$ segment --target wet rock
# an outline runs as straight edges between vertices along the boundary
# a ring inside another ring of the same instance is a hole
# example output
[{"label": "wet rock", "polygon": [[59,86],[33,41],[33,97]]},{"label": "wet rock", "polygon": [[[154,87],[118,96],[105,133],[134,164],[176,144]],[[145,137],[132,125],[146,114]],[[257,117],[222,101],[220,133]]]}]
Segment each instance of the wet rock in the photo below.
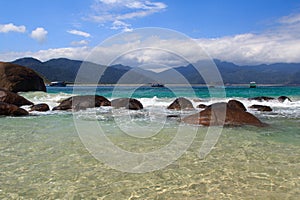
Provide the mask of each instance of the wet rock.
[{"label": "wet rock", "polygon": [[38,91],[46,91],[46,88],[43,79],[33,70],[29,68],[23,66],[5,62],[0,62],[0,88],[3,88],[9,91],[17,93],[17,92]]},{"label": "wet rock", "polygon": [[45,112],[50,110],[49,106],[47,104],[43,103],[39,104],[37,104],[30,107],[30,111],[34,111]]},{"label": "wet rock", "polygon": [[250,125],[260,127],[266,126],[267,125],[263,123],[257,118],[253,115],[239,108],[235,108],[231,106],[230,105],[229,107],[227,103],[217,103],[211,105],[204,110],[199,113],[194,114],[186,117],[181,120],[186,123],[193,124],[208,126],[235,126]]},{"label": "wet rock", "polygon": [[76,110],[84,110],[84,109],[97,107],[104,106],[110,106],[111,104],[111,102],[109,100],[102,96],[94,95],[85,95],[81,96],[76,96],[68,98],[64,100],[57,106],[52,109],[53,110],[71,110],[69,109]]},{"label": "wet rock", "polygon": [[0,102],[0,115],[11,116],[25,116],[29,114],[27,111],[15,105],[6,103],[4,102]]},{"label": "wet rock", "polygon": [[248,100],[254,100],[262,102],[263,101],[267,101],[274,100],[276,99],[272,97],[260,96],[258,97],[248,98]]},{"label": "wet rock", "polygon": [[266,112],[271,112],[272,110],[272,108],[268,106],[262,105],[257,105],[255,104],[249,107],[250,108],[255,109],[259,111]]},{"label": "wet rock", "polygon": [[193,105],[190,100],[189,100],[185,98],[181,97],[176,99],[167,107],[167,109],[180,110],[189,110],[194,109]]},{"label": "wet rock", "polygon": [[227,106],[230,108],[243,110],[241,111],[247,111],[246,107],[239,101],[235,100],[229,100]]},{"label": "wet rock", "polygon": [[180,115],[172,114],[171,115],[167,115],[167,118],[181,118],[181,116]]},{"label": "wet rock", "polygon": [[131,110],[139,110],[143,109],[143,106],[141,102],[136,99],[132,98],[118,98],[120,99],[115,99],[111,101],[111,106],[115,108],[123,108],[121,107]]},{"label": "wet rock", "polygon": [[292,101],[289,97],[285,96],[280,96],[279,98],[278,96],[278,101],[281,102],[285,102],[286,100],[290,102],[292,102]]},{"label": "wet rock", "polygon": [[204,109],[208,106],[204,104],[200,104],[196,107],[199,108]]},{"label": "wet rock", "polygon": [[25,98],[15,93],[0,88],[0,102],[4,102],[6,103],[15,105],[19,107],[25,105],[32,105],[34,104]]}]

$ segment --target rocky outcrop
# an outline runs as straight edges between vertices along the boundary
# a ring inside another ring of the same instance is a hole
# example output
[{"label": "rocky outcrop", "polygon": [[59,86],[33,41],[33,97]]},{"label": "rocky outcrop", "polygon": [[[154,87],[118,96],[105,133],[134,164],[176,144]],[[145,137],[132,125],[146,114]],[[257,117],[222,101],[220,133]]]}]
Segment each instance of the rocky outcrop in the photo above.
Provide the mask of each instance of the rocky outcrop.
[{"label": "rocky outcrop", "polygon": [[193,105],[190,100],[189,100],[185,98],[181,97],[176,99],[167,107],[167,109],[176,110],[189,110],[194,109]]},{"label": "rocky outcrop", "polygon": [[15,105],[19,107],[19,106],[28,105],[33,105],[33,103],[21,96],[12,92],[10,92],[6,90],[0,88],[0,102],[4,102],[6,103]]},{"label": "rocky outcrop", "polygon": [[53,110],[84,110],[84,109],[97,107],[104,106],[110,106],[111,104],[111,102],[107,99],[105,97],[96,95],[97,96],[91,95],[85,95],[83,96],[76,96],[68,98],[62,101],[58,106],[53,108]]},{"label": "rocky outcrop", "polygon": [[0,115],[11,116],[24,116],[30,114],[27,111],[15,105],[6,103],[4,102],[0,102]]},{"label": "rocky outcrop", "polygon": [[263,123],[257,118],[253,115],[247,112],[240,108],[234,107],[232,105],[228,105],[228,103],[217,103],[209,106],[204,110],[199,113],[194,114],[186,117],[181,120],[186,123],[193,124],[208,126],[235,126],[250,125],[260,127],[266,126],[267,125]]},{"label": "rocky outcrop", "polygon": [[263,101],[267,101],[274,100],[276,99],[272,97],[260,96],[259,97],[247,98],[250,100],[254,100],[262,102]]},{"label": "rocky outcrop", "polygon": [[115,99],[111,101],[111,106],[115,108],[123,108],[121,107],[131,110],[139,110],[143,109],[143,106],[141,102],[133,98],[118,98],[120,99]]},{"label": "rocky outcrop", "polygon": [[281,102],[285,102],[286,100],[290,102],[292,102],[292,101],[289,97],[285,96],[280,96],[279,98],[278,96],[278,101]]},{"label": "rocky outcrop", "polygon": [[48,105],[44,103],[39,103],[41,104],[37,104],[30,107],[30,113],[32,111],[45,112],[50,110],[49,106]]},{"label": "rocky outcrop", "polygon": [[23,91],[21,92],[34,91],[46,91],[46,88],[43,80],[36,72],[29,68],[22,66],[10,63],[4,62],[0,62],[0,87],[12,92],[18,92]]},{"label": "rocky outcrop", "polygon": [[266,112],[271,112],[272,110],[272,108],[268,106],[262,105],[257,105],[255,104],[249,107],[250,108],[255,109],[259,111]]}]

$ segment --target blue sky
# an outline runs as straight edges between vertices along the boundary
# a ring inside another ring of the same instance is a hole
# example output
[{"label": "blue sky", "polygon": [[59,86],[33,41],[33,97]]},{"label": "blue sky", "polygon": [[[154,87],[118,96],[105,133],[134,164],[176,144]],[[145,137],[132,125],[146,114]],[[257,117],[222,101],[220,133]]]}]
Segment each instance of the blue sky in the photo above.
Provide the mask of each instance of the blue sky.
[{"label": "blue sky", "polygon": [[136,28],[151,27],[161,27],[175,30],[187,35],[199,43],[211,57],[243,64],[258,63],[287,62],[300,62],[300,1],[296,0],[182,0],[77,0],[27,0],[23,1],[17,0],[2,1],[0,3],[1,10],[0,19],[0,60],[8,61],[25,56],[32,56],[42,60],[60,57],[67,57],[73,59],[83,59],[87,52],[107,38],[121,32],[129,32]]}]

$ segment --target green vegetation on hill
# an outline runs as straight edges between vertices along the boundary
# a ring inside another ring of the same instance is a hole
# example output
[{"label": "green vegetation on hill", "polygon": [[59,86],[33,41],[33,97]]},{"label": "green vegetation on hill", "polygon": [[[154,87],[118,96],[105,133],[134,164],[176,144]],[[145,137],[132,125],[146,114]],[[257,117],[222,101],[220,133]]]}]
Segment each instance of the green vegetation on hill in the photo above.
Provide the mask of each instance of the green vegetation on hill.
[{"label": "green vegetation on hill", "polygon": [[[97,82],[107,84],[114,84],[121,80],[121,83],[148,83],[152,82],[173,83],[184,83],[185,80],[179,80],[175,74],[179,72],[190,84],[205,84],[204,80],[195,68],[191,65],[183,66],[157,73],[138,68],[134,68],[122,65],[121,64],[108,67],[89,62],[85,62],[77,60],[72,60],[64,58],[54,59],[44,62],[38,60],[33,58],[22,58],[11,62],[13,63],[25,66],[33,69],[50,81],[60,81],[75,82],[76,78],[81,83],[93,83]],[[300,63],[278,63],[267,65],[266,64],[251,66],[241,66],[228,62],[223,62],[219,60],[214,60],[216,65],[219,70],[225,84],[246,84],[251,81],[255,81],[259,84],[300,84]],[[77,76],[79,69],[83,63],[85,66],[85,72]]]}]

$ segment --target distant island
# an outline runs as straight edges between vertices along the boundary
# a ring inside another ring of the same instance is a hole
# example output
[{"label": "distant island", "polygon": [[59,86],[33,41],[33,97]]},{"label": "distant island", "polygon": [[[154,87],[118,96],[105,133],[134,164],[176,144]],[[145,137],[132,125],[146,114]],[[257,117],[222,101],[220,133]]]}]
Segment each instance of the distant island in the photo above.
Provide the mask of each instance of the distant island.
[{"label": "distant island", "polygon": [[[234,63],[222,61],[215,59],[214,62],[219,70],[225,84],[248,84],[252,81],[254,81],[258,84],[270,84],[293,85],[300,85],[300,63],[281,63],[241,66],[234,64]],[[134,68],[120,64],[107,67],[97,64],[89,62],[85,62],[89,69],[85,77],[80,77],[81,83],[91,83],[90,80],[99,80],[99,84],[114,84],[118,82],[121,77],[123,77],[122,83],[135,84],[156,82],[160,82],[166,84],[170,84],[174,83],[181,84],[181,82],[173,79],[172,70],[168,70],[158,73],[138,68]],[[36,71],[49,82],[56,81],[65,81],[71,83],[75,82],[77,73],[83,61],[77,60],[72,60],[64,58],[53,59],[43,62],[34,58],[29,58],[25,57],[12,61],[12,63],[22,65],[30,68]],[[205,84],[204,80],[194,67],[190,64],[186,66],[181,66],[174,68],[177,72],[181,73],[190,84]],[[99,77],[93,77],[99,74],[92,71],[103,70],[104,72],[101,78]],[[130,75],[124,77],[122,76],[130,71]]]}]

